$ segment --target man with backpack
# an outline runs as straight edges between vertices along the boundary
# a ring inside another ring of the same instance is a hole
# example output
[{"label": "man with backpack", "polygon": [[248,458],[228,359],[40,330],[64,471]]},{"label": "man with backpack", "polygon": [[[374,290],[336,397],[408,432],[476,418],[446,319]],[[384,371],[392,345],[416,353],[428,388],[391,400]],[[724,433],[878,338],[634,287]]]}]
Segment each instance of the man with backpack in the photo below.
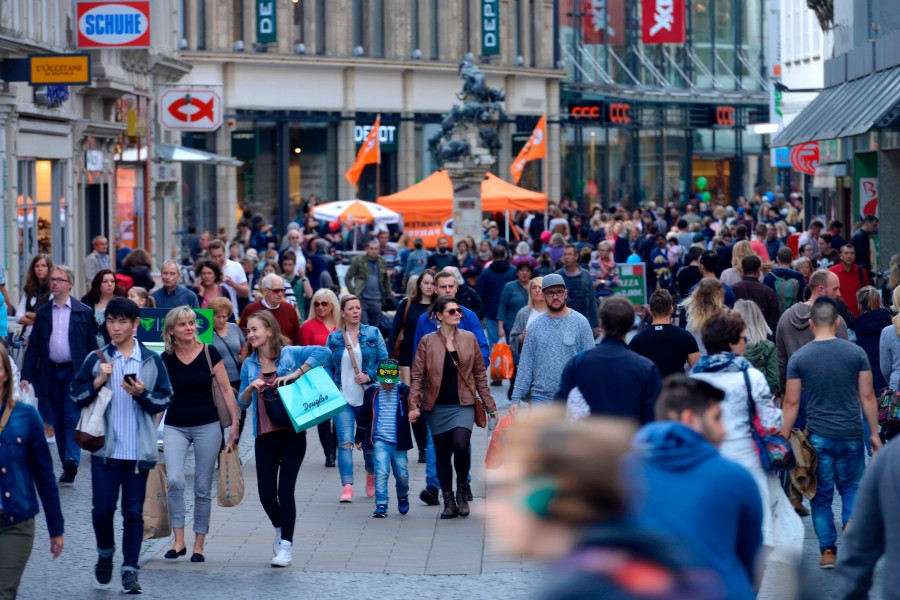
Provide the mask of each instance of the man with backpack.
[{"label": "man with backpack", "polygon": [[776,257],[777,267],[765,276],[763,283],[775,291],[780,311],[782,313],[798,302],[803,300],[806,283],[802,275],[791,267],[792,253],[789,247],[782,247],[777,252]]}]

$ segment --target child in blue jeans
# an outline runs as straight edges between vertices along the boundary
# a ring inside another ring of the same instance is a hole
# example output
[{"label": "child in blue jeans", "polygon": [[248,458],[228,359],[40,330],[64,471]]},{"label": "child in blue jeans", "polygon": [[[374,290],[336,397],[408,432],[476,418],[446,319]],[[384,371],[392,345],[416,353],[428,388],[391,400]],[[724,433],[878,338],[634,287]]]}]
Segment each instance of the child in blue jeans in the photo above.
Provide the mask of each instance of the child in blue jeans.
[{"label": "child in blue jeans", "polygon": [[398,498],[398,508],[401,515],[409,511],[409,481],[407,453],[413,446],[411,430],[407,414],[409,387],[400,381],[398,361],[386,360],[379,363],[376,376],[377,384],[366,389],[362,406],[357,417],[356,444],[361,449],[372,449],[375,475],[375,497],[376,509],[372,517],[386,519],[388,507],[388,481],[391,468],[394,473]]}]

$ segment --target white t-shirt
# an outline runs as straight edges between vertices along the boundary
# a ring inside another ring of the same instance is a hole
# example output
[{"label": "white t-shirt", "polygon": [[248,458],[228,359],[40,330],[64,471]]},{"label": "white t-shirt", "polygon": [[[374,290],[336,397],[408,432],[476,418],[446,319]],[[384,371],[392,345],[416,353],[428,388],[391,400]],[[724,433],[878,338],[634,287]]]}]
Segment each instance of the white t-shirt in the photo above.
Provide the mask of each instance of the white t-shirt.
[{"label": "white t-shirt", "polygon": [[532,309],[529,314],[526,324],[526,328],[531,325],[534,321],[536,319],[540,316],[547,313],[539,311],[535,309]]},{"label": "white t-shirt", "polygon": [[[222,269],[223,277],[227,275],[236,283],[240,284],[244,284],[248,282],[246,274],[240,263],[228,259],[225,265]],[[230,284],[223,284],[228,291],[234,308],[235,319],[239,318],[237,291]]]},{"label": "white t-shirt", "polygon": [[[342,394],[350,407],[357,407],[362,405],[364,396],[364,388],[355,381],[355,374],[349,352],[345,351],[342,356],[341,369]],[[353,352],[357,365],[362,365],[361,349],[358,344],[352,346]]]}]

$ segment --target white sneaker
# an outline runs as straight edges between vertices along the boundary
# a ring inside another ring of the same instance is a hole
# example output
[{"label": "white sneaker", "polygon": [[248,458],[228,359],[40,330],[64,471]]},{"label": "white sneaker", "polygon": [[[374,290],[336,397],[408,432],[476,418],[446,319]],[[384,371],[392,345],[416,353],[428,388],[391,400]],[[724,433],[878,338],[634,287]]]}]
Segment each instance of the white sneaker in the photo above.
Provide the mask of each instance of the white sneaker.
[{"label": "white sneaker", "polygon": [[281,534],[282,531],[280,527],[276,527],[275,530],[275,536],[273,544],[273,556],[278,554],[281,544],[282,539]]},{"label": "white sneaker", "polygon": [[280,546],[276,554],[273,558],[270,563],[274,567],[286,567],[292,565],[292,543],[285,540],[280,540]]}]

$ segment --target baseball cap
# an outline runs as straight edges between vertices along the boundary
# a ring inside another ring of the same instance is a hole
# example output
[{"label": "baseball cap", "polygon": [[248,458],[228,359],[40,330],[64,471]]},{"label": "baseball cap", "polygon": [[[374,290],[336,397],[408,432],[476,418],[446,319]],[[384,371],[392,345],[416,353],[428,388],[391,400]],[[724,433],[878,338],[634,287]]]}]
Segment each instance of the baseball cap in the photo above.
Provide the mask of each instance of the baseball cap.
[{"label": "baseball cap", "polygon": [[551,274],[544,276],[542,282],[542,291],[547,289],[551,287],[559,286],[566,287],[565,281],[562,276],[556,273],[551,273]]},{"label": "baseball cap", "polygon": [[399,365],[397,361],[393,359],[388,359],[379,363],[376,375],[376,380],[381,383],[388,384],[394,384],[399,382]]}]

